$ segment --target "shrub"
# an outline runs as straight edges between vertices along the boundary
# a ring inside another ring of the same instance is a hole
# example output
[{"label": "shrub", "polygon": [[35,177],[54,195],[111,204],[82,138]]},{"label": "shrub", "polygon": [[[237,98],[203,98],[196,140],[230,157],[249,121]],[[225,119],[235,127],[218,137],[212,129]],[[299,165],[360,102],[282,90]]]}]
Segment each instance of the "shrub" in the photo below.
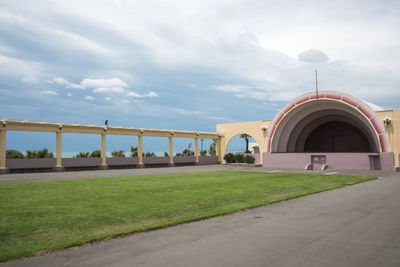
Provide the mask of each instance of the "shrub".
[{"label": "shrub", "polygon": [[136,146],[131,146],[131,157],[138,157],[138,147]]},{"label": "shrub", "polygon": [[99,150],[94,150],[96,151],[92,151],[89,156],[90,157],[101,157],[101,151]]},{"label": "shrub", "polygon": [[227,153],[226,155],[225,153],[224,160],[228,163],[235,163],[236,161],[235,155],[231,153]]},{"label": "shrub", "polygon": [[153,152],[147,152],[142,154],[144,155],[142,156],[147,157],[156,157],[155,153]]},{"label": "shrub", "polygon": [[254,157],[250,155],[246,155],[244,158],[244,162],[248,164],[253,164],[255,160],[255,159]]},{"label": "shrub", "polygon": [[54,156],[53,152],[49,152],[47,148],[40,150],[32,150],[34,151],[28,150],[26,152],[26,158],[54,158]]},{"label": "shrub", "polygon": [[73,157],[75,158],[88,158],[90,153],[88,152],[80,152]]},{"label": "shrub", "polygon": [[24,154],[21,152],[17,150],[7,150],[6,153],[6,159],[22,159],[24,158]]},{"label": "shrub", "polygon": [[167,157],[169,157],[169,153],[168,152],[164,152],[164,156]]},{"label": "shrub", "polygon": [[182,153],[176,153],[176,156],[183,156]]},{"label": "shrub", "polygon": [[237,163],[244,163],[244,155],[241,153],[237,153],[236,155],[235,153],[235,158]]},{"label": "shrub", "polygon": [[207,152],[206,150],[201,150],[200,153],[201,156],[206,156]]},{"label": "shrub", "polygon": [[125,157],[125,152],[123,150],[119,150],[119,151],[116,150],[111,152],[112,157]]}]

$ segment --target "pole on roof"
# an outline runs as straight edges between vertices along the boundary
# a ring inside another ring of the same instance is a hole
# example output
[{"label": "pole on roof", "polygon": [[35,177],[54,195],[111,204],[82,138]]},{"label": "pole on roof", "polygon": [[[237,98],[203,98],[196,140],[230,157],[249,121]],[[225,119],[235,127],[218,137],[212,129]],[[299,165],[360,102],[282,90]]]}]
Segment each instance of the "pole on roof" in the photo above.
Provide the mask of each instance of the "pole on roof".
[{"label": "pole on roof", "polygon": [[318,83],[317,74],[317,70],[315,70],[315,75],[316,89],[316,98],[318,101]]}]

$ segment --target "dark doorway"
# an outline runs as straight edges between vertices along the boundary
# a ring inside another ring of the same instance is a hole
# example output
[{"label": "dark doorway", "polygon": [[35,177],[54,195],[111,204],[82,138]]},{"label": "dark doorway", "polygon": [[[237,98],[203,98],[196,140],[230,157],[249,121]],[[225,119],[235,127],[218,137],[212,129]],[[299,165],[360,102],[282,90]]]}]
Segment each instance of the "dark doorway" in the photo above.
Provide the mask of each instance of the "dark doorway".
[{"label": "dark doorway", "polygon": [[311,132],[306,141],[304,147],[304,152],[371,152],[371,148],[367,138],[359,129],[348,123],[344,122],[336,121],[325,123],[319,126]]}]

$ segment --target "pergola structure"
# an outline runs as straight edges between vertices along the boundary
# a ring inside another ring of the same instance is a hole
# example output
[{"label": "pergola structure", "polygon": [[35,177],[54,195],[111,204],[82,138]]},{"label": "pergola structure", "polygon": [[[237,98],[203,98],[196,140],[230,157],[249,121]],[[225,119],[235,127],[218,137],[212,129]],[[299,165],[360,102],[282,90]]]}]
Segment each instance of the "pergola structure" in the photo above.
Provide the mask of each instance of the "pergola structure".
[{"label": "pergola structure", "polygon": [[193,138],[195,141],[195,163],[199,163],[199,147],[198,142],[199,138],[204,139],[212,139],[216,140],[216,152],[218,156],[218,160],[222,161],[221,146],[221,135],[216,133],[173,130],[138,128],[122,127],[91,125],[45,122],[27,121],[0,119],[0,171],[4,172],[7,170],[6,161],[6,136],[8,131],[24,131],[47,132],[53,132],[57,135],[55,137],[56,145],[56,169],[62,169],[62,133],[75,133],[101,135],[101,168],[107,168],[106,147],[106,139],[107,135],[113,135],[138,136],[138,167],[143,167],[143,154],[142,156],[143,147],[142,140],[143,136],[168,137],[169,141],[169,165],[174,166],[173,147],[173,138]]}]

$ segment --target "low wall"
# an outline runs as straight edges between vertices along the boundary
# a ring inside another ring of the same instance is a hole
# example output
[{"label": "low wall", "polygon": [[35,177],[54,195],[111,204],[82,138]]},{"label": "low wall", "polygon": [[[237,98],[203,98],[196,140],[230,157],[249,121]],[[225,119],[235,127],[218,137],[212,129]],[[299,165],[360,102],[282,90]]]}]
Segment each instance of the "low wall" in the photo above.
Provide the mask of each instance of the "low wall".
[{"label": "low wall", "polygon": [[52,168],[56,167],[56,159],[54,158],[39,158],[37,159],[7,159],[6,162],[6,167],[9,169],[14,169],[33,168]]},{"label": "low wall", "polygon": [[174,163],[193,163],[193,165],[196,161],[196,160],[195,156],[174,156]]},{"label": "low wall", "polygon": [[311,163],[311,156],[326,156],[326,164],[328,164],[328,168],[335,169],[371,169],[370,157],[375,156],[379,158],[380,169],[385,170],[392,170],[394,166],[394,157],[393,153],[263,153],[263,167],[274,168],[300,168],[304,169],[307,165]]},{"label": "low wall", "polygon": [[[80,167],[84,166],[87,167],[100,166],[101,164],[101,158],[63,158],[62,161],[62,166],[65,167]],[[31,160],[35,160],[37,159],[33,159]]]},{"label": "low wall", "polygon": [[199,156],[199,165],[205,165],[216,164],[220,163],[218,161],[218,156]]},{"label": "low wall", "polygon": [[[38,159],[6,159],[6,166],[8,170],[25,170],[29,171],[34,169],[38,170],[43,169],[49,170],[56,167],[56,158],[40,158]],[[62,158],[62,166],[67,169],[92,168],[101,167],[101,158]],[[111,167],[136,167],[139,162],[139,157],[118,157],[116,158],[107,158],[107,165]],[[145,166],[166,166],[169,162],[169,157],[143,157],[143,162]],[[174,162],[178,165],[195,165],[195,156],[174,156]],[[218,164],[218,156],[199,156],[199,165]]]}]

